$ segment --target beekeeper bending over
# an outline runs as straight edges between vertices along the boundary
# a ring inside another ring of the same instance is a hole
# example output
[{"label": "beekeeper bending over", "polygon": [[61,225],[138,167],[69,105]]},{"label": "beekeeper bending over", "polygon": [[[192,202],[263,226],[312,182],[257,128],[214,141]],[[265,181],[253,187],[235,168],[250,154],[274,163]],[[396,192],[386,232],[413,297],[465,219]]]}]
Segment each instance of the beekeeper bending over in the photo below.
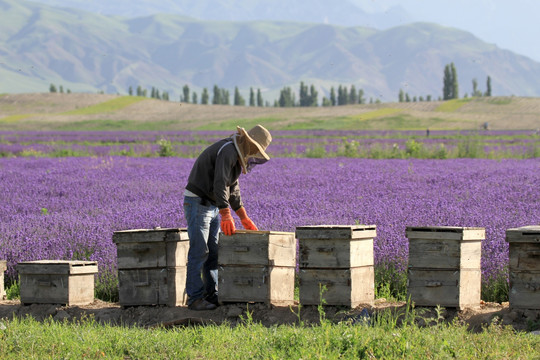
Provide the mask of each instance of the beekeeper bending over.
[{"label": "beekeeper bending over", "polygon": [[[235,233],[235,224],[229,208],[234,210],[239,217],[244,228],[250,230],[258,230],[256,226],[246,213],[241,198],[238,180],[241,173],[247,174],[255,165],[264,163],[270,159],[265,150],[272,140],[271,133],[261,125],[257,125],[247,132],[242,127],[237,127],[237,132],[229,137],[218,141],[205,149],[196,160],[190,173],[184,195],[184,214],[187,221],[187,230],[190,242],[187,267],[186,291],[188,296],[188,308],[194,310],[212,310],[218,306],[217,278],[218,244],[218,235],[220,228],[224,234],[231,235]],[[219,223],[218,212],[222,217]]]}]

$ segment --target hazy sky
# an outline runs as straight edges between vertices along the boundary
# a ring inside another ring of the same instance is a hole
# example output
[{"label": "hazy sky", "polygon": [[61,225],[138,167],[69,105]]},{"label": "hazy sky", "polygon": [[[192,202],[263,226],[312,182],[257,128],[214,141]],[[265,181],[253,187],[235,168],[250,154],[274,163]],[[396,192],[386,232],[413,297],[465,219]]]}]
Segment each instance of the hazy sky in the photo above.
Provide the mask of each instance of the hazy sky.
[{"label": "hazy sky", "polygon": [[392,6],[399,5],[418,21],[428,21],[469,31],[481,39],[489,43],[493,43],[504,49],[508,49],[527,56],[540,62],[540,0],[534,0],[350,0],[366,10],[373,11],[382,11]]}]

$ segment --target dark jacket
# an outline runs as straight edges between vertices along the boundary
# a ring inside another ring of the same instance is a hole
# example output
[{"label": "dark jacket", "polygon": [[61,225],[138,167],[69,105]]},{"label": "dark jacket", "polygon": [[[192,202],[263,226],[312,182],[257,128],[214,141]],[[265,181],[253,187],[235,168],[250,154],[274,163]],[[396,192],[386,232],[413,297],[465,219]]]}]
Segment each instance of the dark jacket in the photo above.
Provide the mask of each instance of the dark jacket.
[{"label": "dark jacket", "polygon": [[188,182],[186,189],[221,209],[226,208],[230,205],[233,210],[237,210],[243,206],[241,199],[238,179],[241,173],[241,167],[235,146],[230,138],[225,138],[211,145],[202,152],[195,162],[188,178]]}]

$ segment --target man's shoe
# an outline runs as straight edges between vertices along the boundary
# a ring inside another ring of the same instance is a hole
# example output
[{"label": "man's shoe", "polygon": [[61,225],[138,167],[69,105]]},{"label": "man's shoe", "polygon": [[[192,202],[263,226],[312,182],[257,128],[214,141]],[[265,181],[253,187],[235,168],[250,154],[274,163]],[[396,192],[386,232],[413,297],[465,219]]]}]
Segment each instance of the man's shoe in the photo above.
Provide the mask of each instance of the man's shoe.
[{"label": "man's shoe", "polygon": [[220,305],[219,302],[217,294],[212,294],[214,295],[207,296],[205,299],[206,301],[215,305],[216,305],[216,307]]},{"label": "man's shoe", "polygon": [[188,306],[188,309],[197,311],[212,310],[216,309],[216,305],[209,302],[204,299],[201,298],[196,300]]}]

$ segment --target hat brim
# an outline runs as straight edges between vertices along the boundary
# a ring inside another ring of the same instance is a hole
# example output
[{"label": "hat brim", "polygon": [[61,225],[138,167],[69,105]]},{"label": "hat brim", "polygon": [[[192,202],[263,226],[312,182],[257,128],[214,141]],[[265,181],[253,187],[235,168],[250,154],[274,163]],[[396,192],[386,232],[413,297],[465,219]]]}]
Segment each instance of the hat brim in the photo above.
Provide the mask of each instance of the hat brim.
[{"label": "hat brim", "polygon": [[247,140],[255,146],[256,146],[260,155],[262,155],[263,158],[267,160],[270,160],[270,157],[268,155],[258,142],[251,138],[245,129],[241,127],[237,126],[237,129],[240,134],[246,137]]}]

